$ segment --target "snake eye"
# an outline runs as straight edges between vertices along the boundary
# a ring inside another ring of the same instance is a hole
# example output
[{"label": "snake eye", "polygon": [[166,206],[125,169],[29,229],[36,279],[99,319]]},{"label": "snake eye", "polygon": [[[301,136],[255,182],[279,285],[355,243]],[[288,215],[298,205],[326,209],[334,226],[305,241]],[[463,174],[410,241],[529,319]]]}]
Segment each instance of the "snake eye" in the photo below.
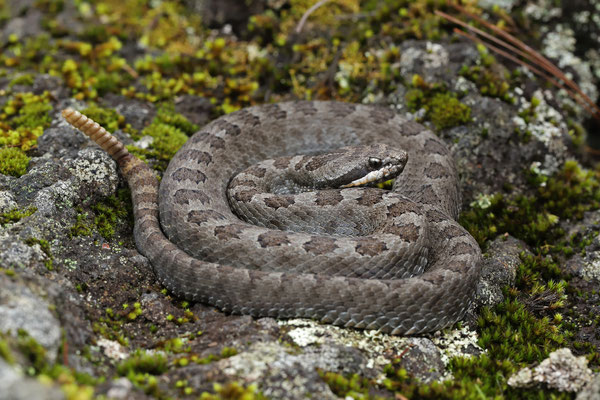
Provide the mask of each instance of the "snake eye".
[{"label": "snake eye", "polygon": [[374,169],[378,169],[380,168],[382,164],[382,160],[379,158],[374,157],[370,157],[368,161],[369,165],[370,168]]}]

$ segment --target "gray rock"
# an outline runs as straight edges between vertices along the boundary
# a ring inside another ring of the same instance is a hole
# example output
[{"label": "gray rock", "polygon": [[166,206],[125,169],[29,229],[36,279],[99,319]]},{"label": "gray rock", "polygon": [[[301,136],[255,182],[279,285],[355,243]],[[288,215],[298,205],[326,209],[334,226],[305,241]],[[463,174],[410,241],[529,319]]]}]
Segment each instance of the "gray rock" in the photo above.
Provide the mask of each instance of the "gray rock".
[{"label": "gray rock", "polygon": [[252,15],[264,11],[266,0],[260,0],[249,2],[242,2],[235,0],[201,0],[192,2],[194,8],[201,14],[204,22],[208,25],[214,27],[218,27],[224,24],[231,24],[236,31],[244,30],[248,19]]},{"label": "gray rock", "polygon": [[25,268],[35,263],[42,264],[47,258],[46,254],[44,254],[39,245],[37,246],[29,246],[17,237],[13,235],[3,234],[0,237],[0,262],[3,266],[17,268]]},{"label": "gray rock", "polygon": [[594,236],[592,243],[585,247],[584,255],[577,253],[572,256],[566,263],[566,270],[574,275],[589,281],[600,282],[600,238],[597,233],[600,229],[600,211],[596,210],[591,212],[585,212],[583,221],[576,224],[563,224],[567,231],[567,236],[578,235],[582,237]]},{"label": "gray rock", "polygon": [[38,140],[38,150],[43,154],[49,154],[57,158],[68,157],[73,158],[79,150],[89,143],[89,141],[85,135],[77,133],[71,126],[61,125],[46,129],[43,134]]},{"label": "gray rock", "polygon": [[15,35],[21,39],[26,37],[37,36],[42,32],[41,23],[43,15],[38,9],[30,8],[28,12],[23,16],[11,18],[1,32],[0,39],[2,42],[6,42],[10,35]]},{"label": "gray rock", "polygon": [[292,352],[287,348],[276,342],[259,343],[254,344],[246,351],[235,356],[207,365],[192,366],[180,369],[177,374],[186,376],[190,386],[201,390],[206,384],[206,376],[219,376],[221,380],[229,381],[236,380],[246,384],[257,383],[259,389],[267,398],[282,399],[304,399],[308,397],[323,399],[337,399],[328,386],[319,376],[317,368],[344,374],[357,373],[366,367],[364,356],[357,350],[349,347],[337,346],[312,347],[302,352]]},{"label": "gray rock", "polygon": [[0,332],[10,332],[11,335],[16,336],[18,330],[22,329],[46,349],[46,355],[49,361],[53,362],[56,358],[61,339],[60,325],[58,321],[49,310],[50,304],[45,300],[40,297],[18,280],[12,279],[3,274],[0,274]]},{"label": "gray rock", "polygon": [[407,350],[401,354],[399,363],[401,367],[405,368],[407,372],[417,378],[424,383],[428,383],[436,380],[440,380],[444,375],[446,371],[445,365],[442,359],[442,354],[439,348],[428,338],[407,338]]},{"label": "gray rock", "polygon": [[20,373],[0,358],[0,400],[60,400],[65,398],[60,390],[56,388],[41,384],[37,380],[25,377]]},{"label": "gray rock", "polygon": [[201,127],[209,122],[214,106],[207,98],[190,95],[186,95],[176,98],[175,111],[182,114],[192,122]]},{"label": "gray rock", "polygon": [[106,394],[108,398],[117,400],[120,399],[130,399],[132,394],[133,388],[133,384],[126,378],[120,378],[115,380],[110,383],[110,388],[108,389]]},{"label": "gray rock", "polygon": [[18,205],[15,200],[14,196],[11,192],[2,190],[1,192],[0,190],[0,213],[5,213],[11,210],[18,208]]}]

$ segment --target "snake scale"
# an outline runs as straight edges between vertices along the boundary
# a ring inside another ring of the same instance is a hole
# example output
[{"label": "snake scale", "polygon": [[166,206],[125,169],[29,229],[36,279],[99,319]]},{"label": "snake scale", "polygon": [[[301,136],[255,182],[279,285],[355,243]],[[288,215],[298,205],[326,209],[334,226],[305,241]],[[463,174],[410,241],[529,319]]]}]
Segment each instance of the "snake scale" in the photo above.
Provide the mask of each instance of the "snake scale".
[{"label": "snake scale", "polygon": [[[227,312],[262,317],[290,318],[305,317],[340,326],[379,330],[393,334],[414,334],[438,330],[463,318],[472,300],[480,270],[481,252],[476,242],[455,220],[459,212],[460,200],[455,164],[444,142],[420,124],[405,119],[389,108],[337,102],[296,101],[249,107],[218,118],[193,135],[171,161],[160,184],[150,168],[128,152],[120,142],[94,122],[73,109],[63,110],[63,116],[107,151],[119,165],[131,189],[135,220],[134,236],[138,250],[148,258],[161,284],[180,297],[209,304]],[[381,179],[382,158],[389,156],[397,164],[391,177],[397,175],[392,190],[354,187],[366,179],[355,176],[358,167]],[[340,183],[343,188],[308,191],[305,184],[311,174]],[[318,228],[296,220],[308,214],[319,221]],[[284,177],[268,178],[280,169]],[[305,202],[311,203],[308,211],[300,207]],[[265,210],[274,213],[259,219]],[[239,216],[246,208],[250,216]]]}]

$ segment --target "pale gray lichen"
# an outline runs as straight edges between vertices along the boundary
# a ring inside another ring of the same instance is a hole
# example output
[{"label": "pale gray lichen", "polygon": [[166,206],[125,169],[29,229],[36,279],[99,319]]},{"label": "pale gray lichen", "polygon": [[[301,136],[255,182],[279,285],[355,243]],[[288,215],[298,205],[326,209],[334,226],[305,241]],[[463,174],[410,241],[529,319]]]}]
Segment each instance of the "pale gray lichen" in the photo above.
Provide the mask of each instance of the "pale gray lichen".
[{"label": "pale gray lichen", "polygon": [[533,1],[528,2],[524,10],[524,14],[529,16],[537,20],[546,22],[554,18],[562,16],[562,9],[559,7],[557,7],[555,2],[551,0],[538,0],[537,2]]},{"label": "pale gray lichen", "polygon": [[578,391],[591,381],[593,377],[592,372],[588,367],[588,361],[585,356],[575,357],[568,348],[562,348],[553,352],[535,368],[531,369],[526,367],[511,376],[508,381],[509,385],[515,387],[527,387],[532,386],[538,383],[544,383],[550,388],[562,391],[574,392]]},{"label": "pale gray lichen", "polygon": [[[583,92],[595,102],[598,97],[598,90],[595,84],[591,69],[589,63],[585,62],[574,54],[576,45],[575,33],[571,28],[567,28],[560,24],[556,24],[553,31],[548,32],[543,41],[542,52],[547,56],[557,61],[558,67],[564,71],[570,68],[576,71],[579,85]],[[567,70],[565,73],[569,78],[574,79]]]},{"label": "pale gray lichen", "polygon": [[432,338],[433,343],[442,351],[442,360],[446,366],[452,357],[471,357],[473,353],[482,353],[485,351],[477,343],[478,340],[477,333],[465,326],[459,329],[446,330],[436,332]]},{"label": "pale gray lichen", "polygon": [[13,194],[11,192],[7,191],[0,191],[0,213],[4,213],[12,210],[18,208],[18,205]]},{"label": "pale gray lichen", "polygon": [[117,361],[126,359],[129,355],[129,352],[119,343],[115,341],[106,339],[105,338],[101,338],[97,340],[97,345],[103,349],[103,353],[109,358]]},{"label": "pale gray lichen", "polygon": [[516,0],[479,0],[478,5],[479,6],[486,9],[491,9],[494,7],[499,7],[509,12],[510,12],[515,5],[518,1]]},{"label": "pale gray lichen", "polygon": [[399,65],[401,69],[401,74],[406,75],[415,69],[415,61],[424,64],[418,68],[421,69],[436,69],[448,65],[450,60],[449,54],[446,48],[442,45],[430,42],[427,42],[425,50],[417,47],[410,47],[402,52]]},{"label": "pale gray lichen", "polygon": [[20,240],[9,233],[0,233],[0,264],[4,266],[11,267],[24,268],[35,262],[43,263],[47,256],[41,249],[39,245],[30,246],[24,243]]},{"label": "pale gray lichen", "polygon": [[[595,280],[600,282],[600,251],[586,251],[586,254],[583,260],[584,266],[581,270],[581,275],[586,279],[591,280]],[[596,236],[594,239],[594,243],[589,247],[600,248],[600,236]]]},{"label": "pale gray lichen", "polygon": [[260,382],[260,391],[269,398],[278,398],[301,399],[310,396],[321,399],[329,399],[333,400],[337,398],[324,381],[318,378],[317,367],[326,371],[340,371],[346,373],[359,372],[360,366],[355,363],[361,360],[348,360],[353,357],[345,348],[332,346],[298,354],[277,343],[269,342],[258,342],[250,346],[246,351],[231,357],[216,362],[215,368],[219,371],[232,379],[241,380],[246,384]]},{"label": "pale gray lichen", "polygon": [[385,334],[375,330],[354,330],[346,329],[335,326],[330,326],[322,325],[315,321],[303,319],[279,320],[278,322],[281,326],[285,326],[289,328],[288,335],[298,346],[303,347],[314,345],[320,345],[327,342],[356,348],[362,351],[366,354],[368,359],[367,364],[369,368],[381,368],[391,362],[394,354],[399,354],[406,348],[406,338],[395,336]]},{"label": "pale gray lichen", "polygon": [[480,193],[476,195],[475,200],[470,203],[470,207],[477,207],[481,209],[485,209],[489,208],[492,204],[492,200],[493,196],[487,194],[481,193]]},{"label": "pale gray lichen", "polygon": [[[521,132],[528,132],[534,137],[544,144],[552,153],[557,155],[566,154],[567,150],[562,136],[569,132],[562,114],[547,103],[554,98],[552,92],[548,90],[538,90],[534,92],[533,96],[537,101],[537,105],[533,107],[531,102],[523,97],[518,97],[519,109],[519,115],[512,118],[516,128]],[[527,113],[527,120],[522,115]]]},{"label": "pale gray lichen", "polygon": [[[297,319],[277,321],[280,325],[290,328],[288,334],[294,343],[302,347],[332,343],[357,348],[367,355],[367,367],[380,369],[393,361],[394,357],[404,352],[409,345],[414,345],[410,337],[393,336],[374,330],[352,330],[331,326],[323,326],[312,320]],[[448,365],[450,358],[457,356],[464,356],[469,357],[473,350],[477,352],[483,351],[477,344],[477,338],[476,333],[465,328],[453,330],[447,330],[436,332],[431,340],[439,348],[444,365]],[[441,379],[450,379],[450,375],[446,374]]]},{"label": "pale gray lichen", "polygon": [[[544,158],[544,162],[536,161],[532,162],[529,169],[531,173],[537,176],[548,178],[552,176],[558,172],[562,165],[553,155],[549,154],[545,154]],[[540,187],[545,187],[547,182],[543,179],[540,183]]]},{"label": "pale gray lichen", "polygon": [[85,149],[80,151],[78,156],[69,166],[70,171],[80,184],[92,184],[99,195],[106,196],[113,194],[118,183],[118,179],[116,163],[112,161],[106,153],[98,149]]}]

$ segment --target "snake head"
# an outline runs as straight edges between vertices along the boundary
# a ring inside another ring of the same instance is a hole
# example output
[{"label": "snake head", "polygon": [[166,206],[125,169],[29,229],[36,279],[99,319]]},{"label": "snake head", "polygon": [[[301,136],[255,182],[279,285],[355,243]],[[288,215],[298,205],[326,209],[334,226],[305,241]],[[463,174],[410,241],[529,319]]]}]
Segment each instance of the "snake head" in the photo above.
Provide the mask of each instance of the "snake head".
[{"label": "snake head", "polygon": [[325,177],[326,184],[319,186],[331,188],[346,188],[369,185],[383,182],[397,177],[403,170],[408,160],[408,156],[405,151],[383,144],[378,145],[356,146],[351,146],[342,148],[335,151],[335,159],[330,155],[324,155],[324,157],[331,157],[327,166],[327,171],[322,175]]}]

